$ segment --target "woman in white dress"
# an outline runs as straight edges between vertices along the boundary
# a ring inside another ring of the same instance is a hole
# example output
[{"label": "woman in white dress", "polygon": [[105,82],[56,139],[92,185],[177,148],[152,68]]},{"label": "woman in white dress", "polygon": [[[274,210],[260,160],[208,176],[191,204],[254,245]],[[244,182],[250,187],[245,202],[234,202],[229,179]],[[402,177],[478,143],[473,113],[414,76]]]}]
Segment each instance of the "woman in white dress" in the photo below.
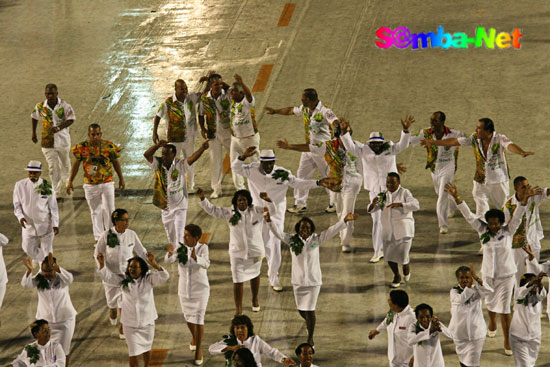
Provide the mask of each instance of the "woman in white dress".
[{"label": "woman in white dress", "polygon": [[[104,254],[106,266],[111,273],[117,274],[123,277],[125,273],[127,265],[127,261],[133,257],[134,252],[143,259],[146,259],[147,251],[142,244],[137,235],[133,230],[129,229],[129,219],[128,212],[124,209],[118,208],[111,214],[111,218],[113,225],[109,230],[105,231],[96,244],[94,254],[95,259],[99,253]],[[109,319],[112,325],[117,325],[117,309],[120,310],[121,285],[110,285],[104,281],[103,284],[109,312]],[[119,338],[124,339],[122,323],[119,328]]]},{"label": "woman in white dress", "polygon": [[43,319],[48,321],[51,332],[52,339],[62,346],[66,360],[65,365],[69,367],[69,356],[71,343],[75,328],[75,323],[77,312],[72,304],[69,292],[69,286],[73,281],[73,275],[69,272],[59,266],[51,253],[41,262],[41,271],[32,277],[33,266],[30,258],[24,258],[23,262],[27,269],[26,273],[23,276],[21,284],[26,289],[37,288],[38,296],[38,304],[35,319]]},{"label": "woman in white dress", "polygon": [[[148,366],[150,360],[155,328],[155,321],[158,317],[154,301],[153,288],[166,282],[170,274],[158,264],[153,254],[149,252],[147,256],[147,262],[137,256],[129,259],[125,277],[111,272],[105,265],[105,259],[103,253],[98,254],[97,259],[99,266],[99,274],[104,281],[112,285],[121,285],[122,289],[121,305],[122,309],[121,320],[128,347],[130,367],[139,367],[138,357],[143,354],[144,367]],[[157,272],[149,272],[148,262]]]},{"label": "woman in white dress", "polygon": [[210,293],[210,289],[207,274],[207,270],[210,265],[208,245],[199,242],[202,235],[202,230],[198,225],[192,224],[185,225],[184,236],[184,243],[179,243],[175,249],[171,244],[166,246],[167,252],[165,256],[165,262],[168,263],[178,262],[178,271],[179,275],[178,292],[183,313],[188,327],[192,335],[192,340],[189,346],[190,350],[195,351],[194,365],[202,365],[203,361],[201,346],[202,338],[204,334],[204,318]]},{"label": "woman in white dress", "polygon": [[32,366],[39,367],[66,367],[66,360],[62,346],[55,341],[50,341],[50,329],[47,321],[42,319],[34,321],[30,326],[31,332],[36,340],[26,346],[21,353],[8,367],[28,367]]},{"label": "woman in white dress", "polygon": [[[320,234],[314,233],[315,226],[312,220],[308,217],[304,217],[297,222],[295,226],[295,234],[289,234],[281,232],[278,226],[274,225],[269,216],[269,212],[265,211],[265,219],[274,235],[284,243],[288,244],[290,248],[292,257],[292,281],[296,305],[301,317],[305,320],[308,334],[308,343],[314,345],[313,337],[316,320],[315,310],[318,297],[322,283],[322,277],[319,254],[319,246],[330,239],[335,236],[346,227],[346,222],[355,220],[360,216],[357,214],[349,213],[338,222]],[[263,200],[270,201],[266,196]]]},{"label": "woman in white dress", "polygon": [[230,335],[226,335],[223,340],[213,344],[209,347],[210,354],[214,355],[225,354],[226,359],[231,359],[234,352],[239,349],[247,347],[253,355],[258,367],[262,367],[261,359],[262,355],[266,355],[276,362],[281,363],[287,366],[295,365],[295,363],[291,358],[287,357],[277,349],[272,347],[258,336],[254,334],[254,328],[252,322],[248,316],[244,315],[238,315],[233,318],[230,328]]},{"label": "woman in white dress", "polygon": [[229,251],[236,311],[236,315],[242,315],[243,283],[250,280],[252,296],[252,312],[260,311],[258,296],[260,281],[260,274],[262,261],[265,256],[264,242],[262,236],[263,207],[252,206],[252,196],[248,190],[237,190],[232,198],[232,207],[217,207],[205,198],[204,192],[199,188],[196,192],[200,199],[200,205],[206,213],[216,218],[227,220],[230,232]]}]

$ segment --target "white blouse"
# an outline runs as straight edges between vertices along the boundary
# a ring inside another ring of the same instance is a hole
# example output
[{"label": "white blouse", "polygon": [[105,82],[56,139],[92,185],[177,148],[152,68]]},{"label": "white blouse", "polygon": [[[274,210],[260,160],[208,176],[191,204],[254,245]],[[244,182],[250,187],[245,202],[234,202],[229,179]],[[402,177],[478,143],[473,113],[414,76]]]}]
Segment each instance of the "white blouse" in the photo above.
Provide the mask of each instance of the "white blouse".
[{"label": "white blouse", "polygon": [[[258,366],[258,367],[262,367],[261,360],[261,356],[264,355],[281,364],[283,359],[288,358],[283,354],[276,348],[271,347],[268,343],[262,340],[258,335],[248,337],[243,343],[237,338],[238,345],[242,345],[251,351]],[[216,355],[224,353],[223,351],[227,346],[223,340],[213,344],[209,348],[209,354]]]},{"label": "white blouse", "polygon": [[244,212],[239,210],[241,217],[236,225],[232,225],[229,221],[235,213],[233,207],[219,207],[212,204],[207,198],[198,202],[207,214],[219,219],[226,219],[230,232],[229,253],[231,257],[244,258],[242,259],[260,258],[265,256],[265,250],[262,235],[263,207],[255,206],[248,207]]},{"label": "white blouse", "polygon": [[32,366],[41,367],[65,367],[66,363],[66,357],[61,345],[54,341],[50,340],[44,345],[39,345],[36,341],[28,345],[36,345],[40,352],[40,358],[35,364],[31,364],[30,359],[27,355],[26,348],[21,353],[12,363],[12,367],[28,367]]},{"label": "white blouse", "polygon": [[124,233],[121,234],[117,232],[114,226],[110,229],[112,233],[116,234],[120,244],[112,248],[107,245],[107,237],[109,233],[109,230],[106,231],[102,234],[96,245],[94,253],[94,259],[96,259],[98,254],[100,253],[104,254],[105,261],[105,265],[109,270],[110,272],[121,275],[125,274],[127,267],[127,261],[133,257],[133,252],[135,251],[137,255],[145,260],[146,258],[147,251],[142,244],[136,233],[130,229],[126,229]]},{"label": "white blouse", "polygon": [[[422,330],[416,333],[417,322],[409,325],[408,332],[408,339],[409,345],[413,346],[414,354],[414,366],[427,367],[444,367],[445,365],[439,338],[440,332],[429,333],[430,325],[426,330],[420,325],[417,326]],[[450,330],[445,327],[442,323],[440,323],[441,333],[452,340],[453,336]]]},{"label": "white blouse", "polygon": [[[145,276],[134,280],[134,282],[128,284],[128,288],[122,287],[122,303],[121,324],[137,328],[153,324],[158,317],[155,305],[153,291],[153,287],[165,283],[169,278],[169,274],[166,270],[161,268],[159,272],[148,272]],[[106,282],[113,285],[121,284],[124,277],[109,271],[106,266],[98,271],[101,278]]]},{"label": "white blouse", "polygon": [[194,248],[183,245],[187,248],[187,255],[188,259],[185,265],[178,261],[178,255],[177,250],[182,246],[178,244],[173,254],[166,253],[164,261],[169,264],[176,262],[178,262],[179,283],[178,284],[178,294],[180,297],[191,298],[197,298],[210,293],[210,289],[207,274],[207,270],[210,265],[208,245],[201,243],[197,243],[195,247],[196,261],[191,257],[192,249]]},{"label": "white blouse", "polygon": [[[59,323],[73,318],[78,314],[72,304],[69,292],[69,286],[73,281],[73,275],[66,270],[60,267],[60,273],[56,273],[52,281],[46,280],[51,289],[37,289],[38,293],[38,305],[36,315],[36,319],[44,319],[51,323]],[[33,277],[29,274],[25,273],[20,284],[25,288],[36,288],[38,284],[36,277],[40,272]]]},{"label": "white blouse", "polygon": [[[319,254],[319,246],[333,237],[346,227],[345,221],[341,220],[320,234],[313,233],[308,239],[303,239],[299,237],[303,244],[302,252],[297,256],[291,249],[292,261],[292,284],[302,286],[318,286],[322,285],[322,277]],[[274,235],[286,244],[290,244],[291,238],[295,235],[282,232],[272,221],[267,223]]]},{"label": "white blouse", "polygon": [[456,340],[461,341],[472,341],[478,339],[484,338],[487,332],[487,327],[483,316],[482,307],[482,297],[492,293],[493,289],[487,285],[472,284],[472,287],[467,287],[463,289],[459,287],[462,291],[459,295],[459,289],[454,288],[450,290],[451,310],[451,320],[449,324],[449,328]]},{"label": "white blouse", "polygon": [[[529,293],[533,287],[526,284],[522,287],[517,288],[514,297],[515,303],[515,307],[510,328],[510,334],[522,340],[529,341],[541,338],[541,315],[543,306],[542,303],[547,294],[546,289],[542,289],[534,294]],[[518,303],[519,300],[523,300],[527,296],[528,305],[526,306],[522,303]]]},{"label": "white blouse", "polygon": [[408,329],[410,325],[416,322],[415,312],[408,304],[405,309],[398,313],[394,313],[393,318],[388,324],[387,315],[376,329],[379,332],[386,330],[388,335],[388,358],[391,365],[399,365],[404,363],[408,363],[413,355],[413,349],[408,342]]}]

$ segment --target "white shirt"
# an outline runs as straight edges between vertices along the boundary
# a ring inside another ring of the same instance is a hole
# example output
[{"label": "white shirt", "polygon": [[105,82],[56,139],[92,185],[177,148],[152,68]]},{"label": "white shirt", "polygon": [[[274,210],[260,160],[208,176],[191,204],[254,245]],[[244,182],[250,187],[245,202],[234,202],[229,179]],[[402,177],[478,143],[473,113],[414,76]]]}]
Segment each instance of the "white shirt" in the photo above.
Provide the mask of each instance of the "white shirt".
[{"label": "white shirt", "polygon": [[[434,161],[435,167],[433,172],[437,174],[450,172],[454,173],[456,168],[455,151],[459,148],[455,146],[446,147],[442,146],[432,146],[438,150],[437,151],[435,162]],[[434,135],[430,140],[437,140],[434,132],[432,128],[427,128],[422,130],[416,135],[410,137],[410,144],[417,147],[422,139],[427,139],[430,133]],[[445,127],[445,131],[441,139],[442,140],[452,138],[458,138],[466,136],[463,132],[451,128]],[[427,147],[426,149],[431,149],[431,147]],[[428,165],[425,169],[429,169]]]},{"label": "white shirt", "polygon": [[178,261],[178,255],[177,250],[182,246],[178,244],[174,252],[171,256],[167,252],[165,256],[165,262],[169,264],[171,263],[178,262],[179,283],[178,284],[178,296],[186,298],[197,298],[210,293],[210,289],[207,274],[207,270],[210,265],[208,245],[201,243],[197,243],[195,247],[196,261],[191,257],[192,247],[184,245],[187,249],[187,254],[188,258],[185,265]]},{"label": "white shirt", "polygon": [[[186,127],[188,131],[196,128],[196,112],[195,107],[200,100],[201,93],[188,93],[183,102],[178,100],[175,92],[172,96],[173,101],[183,106]],[[162,118],[168,119],[168,108],[166,102],[163,102],[156,115],[157,117]],[[168,121],[166,121],[166,133],[168,133]]]},{"label": "white shirt", "polygon": [[[541,315],[543,306],[542,303],[547,294],[546,289],[538,290],[534,295],[529,292],[533,289],[526,284],[524,286],[517,288],[514,296],[515,306],[509,333],[522,340],[529,341],[541,338]],[[519,300],[523,300],[526,296],[529,304],[526,306],[522,303],[518,303]]]},{"label": "white shirt", "polygon": [[9,240],[6,236],[0,233],[0,285],[5,284],[9,281],[8,280],[7,273],[3,256],[3,247],[8,244]]},{"label": "white shirt", "polygon": [[[120,322],[124,325],[136,328],[138,328],[153,324],[158,317],[155,305],[153,291],[153,287],[165,283],[169,278],[169,274],[164,268],[159,271],[149,272],[143,277],[135,279],[133,283],[129,283],[127,288],[122,287],[122,309]],[[121,284],[124,277],[110,272],[106,266],[97,272],[103,280],[110,284]]]},{"label": "white shirt", "polygon": [[[413,346],[414,354],[414,366],[423,367],[444,367],[445,365],[442,353],[439,337],[440,332],[429,333],[429,329],[431,325],[425,330],[421,325],[418,325],[422,331],[416,332],[417,323],[415,322],[409,326],[408,333],[408,339],[409,345]],[[451,340],[453,339],[452,333],[440,322],[441,333]]]},{"label": "white shirt", "polygon": [[14,213],[20,223],[23,217],[26,221],[26,228],[22,229],[28,234],[34,236],[42,236],[50,232],[53,227],[59,227],[59,218],[57,202],[53,188],[50,195],[41,195],[37,190],[44,180],[40,177],[35,184],[28,178],[17,181],[14,188],[13,197]]},{"label": "white shirt", "polygon": [[[134,250],[137,255],[145,260],[146,258],[147,251],[142,244],[137,235],[133,230],[127,229],[121,234],[117,232],[114,226],[102,234],[95,247],[94,254],[94,260],[100,252],[104,255],[105,265],[109,270],[110,272],[121,275],[125,274],[127,268],[128,262],[133,256]],[[107,238],[110,231],[118,237],[119,244],[113,248],[107,245]]]},{"label": "white shirt", "polygon": [[387,323],[387,317],[382,321],[376,329],[379,332],[386,330],[388,335],[388,358],[391,366],[392,365],[408,364],[413,354],[413,349],[408,342],[408,327],[416,322],[416,318],[413,310],[408,304],[400,313],[394,313],[392,322]]},{"label": "white shirt", "polygon": [[[271,217],[284,220],[284,216],[286,209],[286,194],[289,187],[308,190],[317,186],[316,181],[297,178],[288,170],[282,167],[275,165],[271,173],[266,175],[260,168],[261,162],[253,162],[249,164],[243,164],[245,163],[237,158],[233,161],[231,167],[232,171],[248,179],[248,184],[254,203],[261,203],[265,202],[260,197],[260,192],[266,192],[276,208],[276,213],[270,213]],[[278,170],[282,170],[288,172],[288,180],[275,179],[271,176]]]},{"label": "white shirt", "polygon": [[245,96],[240,102],[232,101],[231,108],[231,123],[232,135],[239,138],[253,136],[257,131],[255,116],[255,99],[253,95],[250,103]]},{"label": "white shirt", "polygon": [[[46,279],[51,289],[37,289],[38,293],[38,305],[36,315],[36,319],[44,319],[51,323],[59,323],[73,318],[78,314],[72,304],[69,292],[69,286],[73,281],[73,275],[66,270],[60,267],[60,273],[56,273],[52,281]],[[38,284],[36,277],[40,272],[34,276],[24,274],[21,283],[24,288],[36,288]]]},{"label": "white shirt", "polygon": [[39,345],[36,341],[27,345],[37,346],[40,352],[40,358],[35,364],[31,364],[25,348],[23,350],[19,356],[12,362],[12,367],[28,367],[32,366],[41,367],[65,367],[66,363],[66,357],[64,352],[62,346],[55,341],[51,340],[44,345]]},{"label": "white shirt", "polygon": [[153,161],[151,163],[147,161],[148,165],[154,170],[159,168],[163,169],[166,176],[168,210],[188,209],[188,195],[187,188],[186,173],[189,169],[189,165],[186,158],[183,159],[175,158],[168,170],[162,163],[160,157],[153,157]]},{"label": "white shirt", "polygon": [[[220,134],[228,136],[231,134],[230,129],[230,108],[231,102],[230,94],[231,88],[229,88],[227,92],[222,88],[221,93],[216,100],[212,95],[210,90],[207,94],[207,97],[214,100],[216,105],[216,134]],[[202,101],[199,106],[199,115],[204,115],[204,107]],[[225,105],[228,108],[224,108]]]},{"label": "white shirt", "polygon": [[[76,120],[72,106],[65,101],[58,98],[57,103],[53,110],[49,106],[46,99],[43,103],[43,106],[52,112],[52,126],[56,127],[64,123],[68,120]],[[54,138],[54,147],[71,147],[70,134],[70,128],[66,127],[58,132],[53,134]],[[31,114],[31,118],[38,121],[41,129],[43,112],[38,109],[38,103]]]},{"label": "white shirt", "polygon": [[261,258],[265,256],[264,244],[262,235],[263,207],[252,206],[247,208],[244,212],[237,209],[242,216],[236,225],[232,225],[229,221],[235,213],[233,207],[218,207],[212,204],[207,198],[198,202],[207,214],[219,219],[226,219],[230,232],[229,251],[230,257],[235,257],[244,259]]},{"label": "white shirt", "polygon": [[[542,194],[533,196],[528,199],[526,206],[527,208],[524,214],[523,218],[525,218],[524,227],[527,243],[534,247],[540,247],[540,242],[544,237],[544,235],[540,217],[539,209],[542,202],[548,198],[546,193],[548,189],[544,188]],[[520,204],[517,199],[515,193],[505,202],[517,207]],[[506,205],[502,209],[505,215],[505,220],[506,222],[510,220],[510,213]]]},{"label": "white shirt", "polygon": [[[237,338],[237,344],[242,345],[251,351],[253,355],[258,367],[262,367],[261,360],[261,356],[265,355],[277,362],[282,363],[283,359],[288,358],[277,349],[272,347],[267,343],[261,339],[258,335],[248,337],[243,343]],[[227,346],[223,340],[213,344],[209,348],[209,353],[213,355],[222,354],[222,350],[224,350]]]},{"label": "white shirt", "polygon": [[408,147],[410,137],[410,133],[406,133],[402,131],[400,141],[396,144],[391,141],[386,142],[389,147],[377,156],[368,144],[362,144],[352,140],[348,132],[340,137],[347,151],[356,156],[361,158],[364,183],[364,188],[376,194],[385,191],[387,174],[390,172],[397,172],[396,160],[395,156]]},{"label": "white shirt", "polygon": [[[400,240],[404,238],[410,238],[414,237],[415,231],[415,224],[413,212],[419,210],[419,203],[417,199],[413,197],[411,192],[407,189],[399,186],[397,190],[392,193],[387,190],[382,193],[386,196],[386,201],[383,208],[380,207],[381,202],[377,203],[374,207],[371,212],[382,210],[381,220],[382,222],[382,239],[385,241],[391,241],[392,237],[396,240]],[[391,203],[402,203],[404,207],[388,208]]]},{"label": "white shirt", "polygon": [[303,105],[293,108],[293,113],[298,116],[302,116],[306,125],[309,120],[309,127],[305,129],[310,133],[306,137],[306,142],[308,143],[315,144],[320,142],[324,142],[331,139],[331,134],[330,125],[338,119],[331,109],[328,108],[319,101],[314,111],[311,111]]},{"label": "white shirt", "polygon": [[[449,324],[449,328],[453,335],[455,340],[462,341],[472,341],[478,339],[484,338],[487,332],[487,327],[483,316],[482,307],[482,298],[493,292],[492,288],[485,284],[483,286],[478,284],[473,284],[472,287],[467,287],[463,289],[459,286],[452,288],[450,292],[451,310],[451,320]],[[460,294],[457,287],[463,291]]]},{"label": "white shirt", "polygon": [[[517,270],[514,260],[512,250],[512,242],[513,236],[520,224],[526,206],[519,205],[514,214],[511,221],[501,227],[495,236],[491,237],[489,241],[482,245],[483,253],[482,270],[483,278],[503,278],[515,274]],[[481,219],[475,216],[469,209],[464,201],[457,206],[466,220],[478,233],[480,237],[488,231],[487,224]]]},{"label": "white shirt", "polygon": [[[322,285],[322,277],[319,254],[319,246],[333,237],[346,227],[345,221],[341,220],[324,231],[320,234],[314,233],[305,240],[299,237],[303,244],[302,252],[297,256],[291,249],[292,261],[292,284],[300,286],[318,286]],[[283,233],[273,222],[268,222],[270,229],[278,239],[289,245],[294,234]]]},{"label": "white shirt", "polygon": [[481,179],[480,183],[489,184],[495,184],[509,181],[509,174],[505,155],[505,151],[512,142],[504,135],[494,132],[487,150],[487,156],[485,156],[481,140],[476,138],[475,133],[472,134],[468,137],[462,137],[458,138],[459,144],[463,146],[470,145],[474,145],[474,155],[479,154],[484,163],[481,173],[484,175],[484,179]]}]

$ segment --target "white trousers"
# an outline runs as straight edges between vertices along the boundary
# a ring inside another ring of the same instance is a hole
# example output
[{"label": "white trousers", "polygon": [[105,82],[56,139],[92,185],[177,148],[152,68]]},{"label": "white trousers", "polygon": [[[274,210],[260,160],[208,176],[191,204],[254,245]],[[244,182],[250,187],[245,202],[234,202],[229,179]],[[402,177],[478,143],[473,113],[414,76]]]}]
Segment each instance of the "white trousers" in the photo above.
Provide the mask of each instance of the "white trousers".
[{"label": "white trousers", "polygon": [[97,242],[103,233],[111,227],[111,215],[115,208],[115,189],[114,182],[109,182],[95,185],[89,184],[84,184],[83,187],[86,199],[90,209],[93,228],[94,237]]},{"label": "white trousers", "polygon": [[57,197],[63,197],[66,191],[66,184],[68,180],[71,168],[70,153],[71,146],[65,147],[43,148],[41,149],[46,159],[50,178],[52,185]]},{"label": "white trousers", "polygon": [[[372,218],[373,223],[372,232],[372,239],[374,254],[374,256],[381,256],[383,253],[382,229],[381,215],[381,211],[377,209],[377,211],[370,213]],[[369,193],[370,201],[374,200],[374,198],[379,194],[371,191]]]},{"label": "white trousers", "polygon": [[167,209],[169,210],[162,210],[161,215],[164,226],[168,239],[175,248],[179,242],[184,243],[184,229],[186,222],[187,209],[181,209],[173,210]]},{"label": "white trousers", "polygon": [[541,338],[539,337],[528,341],[519,338],[511,334],[510,337],[510,343],[515,361],[517,367],[534,367],[537,360],[540,348],[541,342]]},{"label": "white trousers", "polygon": [[22,248],[25,253],[32,259],[40,263],[43,259],[47,257],[50,252],[53,253],[53,246],[54,234],[53,230],[46,234],[41,236],[30,235],[29,232],[22,228]]},{"label": "white trousers", "polygon": [[448,226],[448,212],[456,210],[456,204],[454,200],[449,195],[445,190],[445,185],[453,181],[454,175],[454,168],[450,167],[449,172],[445,172],[448,170],[442,170],[431,173],[435,191],[438,196],[436,210],[438,221],[438,227]]},{"label": "white trousers", "polygon": [[231,135],[226,133],[221,134],[217,133],[215,139],[209,140],[210,167],[211,173],[211,186],[213,190],[221,190],[221,185],[223,177],[223,164],[224,156],[222,155],[223,151],[222,147],[225,147],[228,152],[230,151],[231,139]]},{"label": "white trousers", "polygon": [[[258,132],[254,135],[249,137],[239,138],[231,136],[230,152],[230,157],[231,163],[250,146],[256,146],[256,154],[249,159],[253,162],[259,161],[259,153],[260,137]],[[243,176],[232,172],[232,176],[235,188],[238,190],[246,189]]]},{"label": "white trousers", "polygon": [[1,283],[0,284],[0,309],[1,309],[3,302],[4,297],[6,292],[6,287],[7,283],[3,282]]},{"label": "white trousers", "polygon": [[[327,177],[329,172],[329,168],[325,160],[323,155],[317,155],[310,152],[302,152],[301,155],[297,172],[297,177],[303,179],[312,179],[316,167],[319,171],[321,178]],[[299,189],[295,188],[294,191],[295,205],[300,206],[306,206],[309,192],[309,189]],[[327,194],[331,195],[328,190],[326,190]]]},{"label": "white trousers", "polygon": [[51,339],[57,341],[61,346],[66,356],[70,355],[70,349],[72,338],[74,334],[75,326],[75,317],[58,323],[48,323],[51,331]]},{"label": "white trousers", "polygon": [[[339,220],[341,220],[349,213],[354,213],[355,205],[356,200],[358,193],[335,193],[335,202],[337,215]],[[354,228],[354,220],[346,222],[346,227],[342,230],[340,232],[341,245],[350,245]]]},{"label": "white trousers", "polygon": [[[281,247],[281,242],[271,231],[268,226],[264,221],[262,228],[262,234],[268,267],[268,275],[271,287],[279,285],[279,270],[282,262]],[[271,217],[273,224],[279,228],[281,232],[284,230],[284,208],[282,218]]]},{"label": "white trousers", "polygon": [[[192,131],[188,131],[185,142],[169,142],[176,147],[176,157],[181,157],[185,159],[191,156],[194,152],[194,145],[196,134],[196,130]],[[194,188],[194,165],[190,165],[187,174],[188,187]]]},{"label": "white trousers", "polygon": [[490,202],[494,208],[502,209],[509,195],[509,181],[495,184],[481,184],[475,181],[474,180],[472,194],[476,204],[476,216],[483,218],[485,214],[490,208]]}]

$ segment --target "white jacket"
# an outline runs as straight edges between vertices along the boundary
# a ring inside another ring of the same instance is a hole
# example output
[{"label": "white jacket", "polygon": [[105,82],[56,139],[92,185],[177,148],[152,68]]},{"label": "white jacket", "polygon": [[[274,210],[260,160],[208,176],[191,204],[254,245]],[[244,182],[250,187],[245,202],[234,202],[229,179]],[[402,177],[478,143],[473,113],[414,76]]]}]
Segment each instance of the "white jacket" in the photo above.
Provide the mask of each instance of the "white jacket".
[{"label": "white jacket", "polygon": [[51,195],[42,195],[36,191],[43,181],[40,177],[35,184],[28,178],[17,181],[14,188],[13,197],[14,213],[20,223],[23,217],[26,221],[26,227],[22,230],[31,236],[42,236],[52,231],[52,227],[59,227],[59,218],[57,202],[53,188]]},{"label": "white jacket", "polygon": [[36,345],[40,352],[40,357],[38,361],[34,364],[30,364],[30,359],[27,355],[26,349],[24,348],[20,355],[12,362],[12,367],[31,367],[29,366],[38,367],[65,367],[66,363],[66,357],[64,352],[62,346],[55,341],[51,340],[44,345],[39,345],[36,341],[28,345]]},{"label": "white jacket", "polygon": [[[415,222],[413,216],[413,212],[419,210],[419,203],[417,199],[413,197],[411,192],[407,189],[399,186],[397,190],[392,193],[387,190],[383,192],[386,196],[386,201],[383,209],[380,206],[380,202],[370,211],[372,212],[382,210],[381,220],[382,222],[382,239],[389,242],[392,238],[392,233],[395,240],[400,240],[404,238],[410,238],[414,237],[415,231]],[[402,203],[404,207],[392,208],[386,207],[393,203]]]},{"label": "white jacket", "polygon": [[400,313],[394,313],[392,322],[386,318],[382,321],[376,329],[379,332],[386,330],[388,335],[388,358],[391,366],[397,365],[408,364],[413,354],[413,348],[408,342],[408,329],[410,325],[416,322],[415,312],[408,304]]},{"label": "white jacket", "polygon": [[[261,356],[264,355],[281,364],[283,359],[288,358],[283,354],[276,348],[271,347],[268,343],[262,340],[258,335],[248,337],[243,343],[237,338],[238,345],[242,345],[251,351],[253,355],[258,367],[262,367],[261,360]],[[216,355],[224,353],[223,351],[227,346],[223,340],[213,344],[209,348],[209,354]]]},{"label": "white jacket", "polygon": [[[417,334],[417,323],[415,322],[408,327],[408,339],[409,345],[413,346],[414,352],[414,366],[421,367],[444,367],[445,365],[443,357],[439,338],[440,332],[429,333],[430,326],[426,329],[418,324],[419,331]],[[441,333],[452,340],[453,336],[450,330],[440,323]]]},{"label": "white jacket", "polygon": [[450,292],[451,310],[451,319],[449,324],[449,328],[455,340],[462,341],[472,341],[478,339],[485,338],[487,331],[487,327],[483,316],[482,307],[482,298],[487,295],[493,292],[492,288],[485,284],[482,286],[478,284],[473,284],[472,287],[467,287],[463,289],[459,286],[452,288]]},{"label": "white jacket", "polygon": [[[145,276],[134,280],[134,282],[129,284],[127,288],[122,287],[122,304],[121,323],[128,326],[138,328],[153,324],[158,317],[155,305],[153,291],[153,287],[165,283],[169,278],[169,274],[164,268],[160,271],[156,272],[148,272]],[[110,284],[120,284],[124,278],[120,275],[111,273],[105,266],[97,272],[103,280]]]},{"label": "white jacket", "polygon": [[208,245],[201,243],[197,243],[195,247],[196,261],[191,257],[192,249],[194,248],[184,245],[187,249],[187,253],[188,259],[185,265],[178,262],[178,257],[177,250],[182,246],[178,244],[174,252],[171,256],[167,252],[164,259],[167,264],[177,262],[178,264],[178,272],[179,276],[178,291],[178,296],[186,298],[195,298],[203,296],[204,294],[209,295],[210,291],[209,283],[207,275],[207,270],[210,265]]},{"label": "white jacket", "polygon": [[[45,279],[48,283],[50,289],[37,289],[38,293],[38,303],[36,315],[36,319],[44,319],[51,323],[59,323],[73,318],[78,314],[72,303],[69,292],[69,286],[73,281],[73,275],[66,270],[60,267],[60,273],[56,273],[52,281]],[[33,288],[37,287],[38,283],[37,277],[40,272],[33,276],[24,274],[21,283],[24,288]]]},{"label": "white jacket", "polygon": [[[117,232],[114,226],[102,234],[97,243],[94,252],[94,259],[97,259],[97,254],[102,253],[105,259],[105,265],[109,270],[110,272],[121,275],[125,275],[128,260],[134,256],[133,252],[145,260],[147,252],[134,230],[127,229],[121,234]],[[117,237],[120,244],[112,248],[107,245],[107,237],[110,231],[118,236]]]},{"label": "white jacket", "polygon": [[[522,287],[517,288],[514,297],[515,307],[510,328],[510,334],[524,341],[530,341],[536,339],[540,339],[542,334],[541,329],[541,315],[543,306],[542,303],[547,294],[546,289],[542,289],[534,294],[529,293],[533,287],[526,284]],[[522,302],[526,296],[528,304],[526,307]]]}]

